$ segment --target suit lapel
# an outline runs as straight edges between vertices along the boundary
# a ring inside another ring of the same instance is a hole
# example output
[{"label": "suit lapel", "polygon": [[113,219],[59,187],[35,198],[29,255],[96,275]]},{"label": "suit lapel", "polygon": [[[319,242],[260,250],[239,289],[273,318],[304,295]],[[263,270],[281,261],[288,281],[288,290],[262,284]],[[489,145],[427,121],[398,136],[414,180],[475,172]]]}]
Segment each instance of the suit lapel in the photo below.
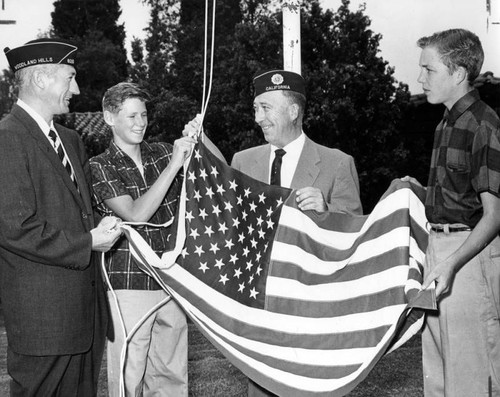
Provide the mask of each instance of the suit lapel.
[{"label": "suit lapel", "polygon": [[255,172],[253,177],[258,180],[269,184],[269,162],[271,146],[266,144],[261,151],[255,156],[254,161],[255,167],[254,165]]},{"label": "suit lapel", "polygon": [[77,195],[80,200],[81,198],[90,214],[91,211],[91,200],[90,195],[85,176],[83,171],[83,167],[81,166],[79,157],[75,150],[75,147],[69,142],[64,134],[59,134],[61,140],[63,144],[70,161],[72,165],[76,180],[79,188],[79,193],[75,186],[65,169],[66,175],[73,193]]},{"label": "suit lapel", "polygon": [[[65,184],[75,197],[80,206],[85,207],[81,196],[63,165],[60,159],[49,140],[32,117],[20,107],[18,105],[14,105],[12,113],[22,121],[28,132],[34,139],[39,147],[40,151],[44,154],[52,165],[56,173],[60,175]],[[73,150],[73,156],[68,155],[73,165],[75,160],[78,165],[78,158]],[[66,143],[61,136],[60,137],[67,151],[71,145]],[[81,181],[83,176],[84,180],[86,180],[79,169],[79,176],[77,176],[77,181]],[[82,190],[86,191],[85,184]],[[82,167],[73,167],[77,169]]]},{"label": "suit lapel", "polygon": [[303,148],[292,180],[291,187],[293,189],[298,189],[309,186],[313,186],[320,172],[320,168],[319,165],[321,161],[317,150],[312,141],[306,136]]}]

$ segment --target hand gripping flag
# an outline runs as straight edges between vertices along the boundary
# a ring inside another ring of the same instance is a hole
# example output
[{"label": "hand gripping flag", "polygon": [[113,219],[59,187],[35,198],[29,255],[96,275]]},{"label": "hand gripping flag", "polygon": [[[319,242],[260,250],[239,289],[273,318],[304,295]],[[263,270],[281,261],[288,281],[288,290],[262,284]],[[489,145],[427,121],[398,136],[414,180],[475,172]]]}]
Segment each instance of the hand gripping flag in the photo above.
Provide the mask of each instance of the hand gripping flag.
[{"label": "hand gripping flag", "polygon": [[281,396],[343,396],[359,384],[382,356],[405,342],[419,330],[423,321],[423,306],[434,307],[435,300],[421,292],[422,268],[427,241],[426,220],[422,201],[423,189],[398,180],[393,183],[369,216],[358,216],[336,213],[303,212],[298,209],[293,191],[259,182],[227,166],[210,153],[202,143],[198,143],[186,171],[178,209],[176,247],[159,258],[134,229],[126,228],[125,232],[130,240],[133,253],[142,264],[142,269],[153,276],[169,292],[208,339],[241,371],[267,389]]}]

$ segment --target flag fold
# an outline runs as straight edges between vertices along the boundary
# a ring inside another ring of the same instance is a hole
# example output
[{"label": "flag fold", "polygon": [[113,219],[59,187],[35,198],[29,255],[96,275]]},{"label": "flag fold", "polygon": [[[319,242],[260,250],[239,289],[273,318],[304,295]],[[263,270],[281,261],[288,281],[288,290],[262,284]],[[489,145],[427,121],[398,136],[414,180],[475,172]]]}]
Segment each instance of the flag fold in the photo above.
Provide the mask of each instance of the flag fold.
[{"label": "flag fold", "polygon": [[168,291],[207,338],[241,371],[267,389],[281,396],[343,396],[360,383],[383,355],[401,346],[422,328],[424,309],[436,309],[431,290],[421,292],[422,272],[428,233],[423,202],[423,188],[398,180],[394,180],[370,215],[359,216],[337,213],[302,212],[297,206],[294,191],[259,182],[227,166],[213,155],[202,143],[198,143],[187,167],[176,221],[177,227],[175,247],[159,258],[133,228],[125,226],[124,231],[143,270],[152,276]]}]

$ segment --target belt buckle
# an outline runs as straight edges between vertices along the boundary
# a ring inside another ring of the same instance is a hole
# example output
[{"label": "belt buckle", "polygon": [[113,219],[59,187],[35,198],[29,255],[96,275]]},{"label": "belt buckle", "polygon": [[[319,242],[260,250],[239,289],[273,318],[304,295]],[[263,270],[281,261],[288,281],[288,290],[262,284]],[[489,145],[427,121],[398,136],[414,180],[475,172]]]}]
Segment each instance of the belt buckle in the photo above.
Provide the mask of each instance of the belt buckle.
[{"label": "belt buckle", "polygon": [[442,232],[445,234],[449,234],[453,232],[468,231],[472,230],[471,229],[465,225],[461,226],[451,226],[450,228],[450,224],[439,224],[435,225],[431,225],[431,229],[437,232]]}]

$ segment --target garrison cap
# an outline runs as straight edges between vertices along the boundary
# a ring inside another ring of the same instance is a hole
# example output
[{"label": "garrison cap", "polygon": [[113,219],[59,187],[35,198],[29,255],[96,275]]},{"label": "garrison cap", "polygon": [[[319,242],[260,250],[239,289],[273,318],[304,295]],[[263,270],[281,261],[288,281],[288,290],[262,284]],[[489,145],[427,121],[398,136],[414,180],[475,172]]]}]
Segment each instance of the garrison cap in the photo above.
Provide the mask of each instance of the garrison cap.
[{"label": "garrison cap", "polygon": [[4,51],[11,69],[15,72],[26,67],[43,64],[67,64],[75,67],[76,52],[78,48],[74,45],[65,40],[53,38],[44,38],[30,41],[23,45],[12,49],[6,47]]},{"label": "garrison cap", "polygon": [[254,88],[254,95],[255,97],[265,92],[271,91],[282,90],[294,91],[304,95],[305,97],[305,82],[301,75],[294,72],[282,70],[271,70],[256,74],[253,80]]}]

